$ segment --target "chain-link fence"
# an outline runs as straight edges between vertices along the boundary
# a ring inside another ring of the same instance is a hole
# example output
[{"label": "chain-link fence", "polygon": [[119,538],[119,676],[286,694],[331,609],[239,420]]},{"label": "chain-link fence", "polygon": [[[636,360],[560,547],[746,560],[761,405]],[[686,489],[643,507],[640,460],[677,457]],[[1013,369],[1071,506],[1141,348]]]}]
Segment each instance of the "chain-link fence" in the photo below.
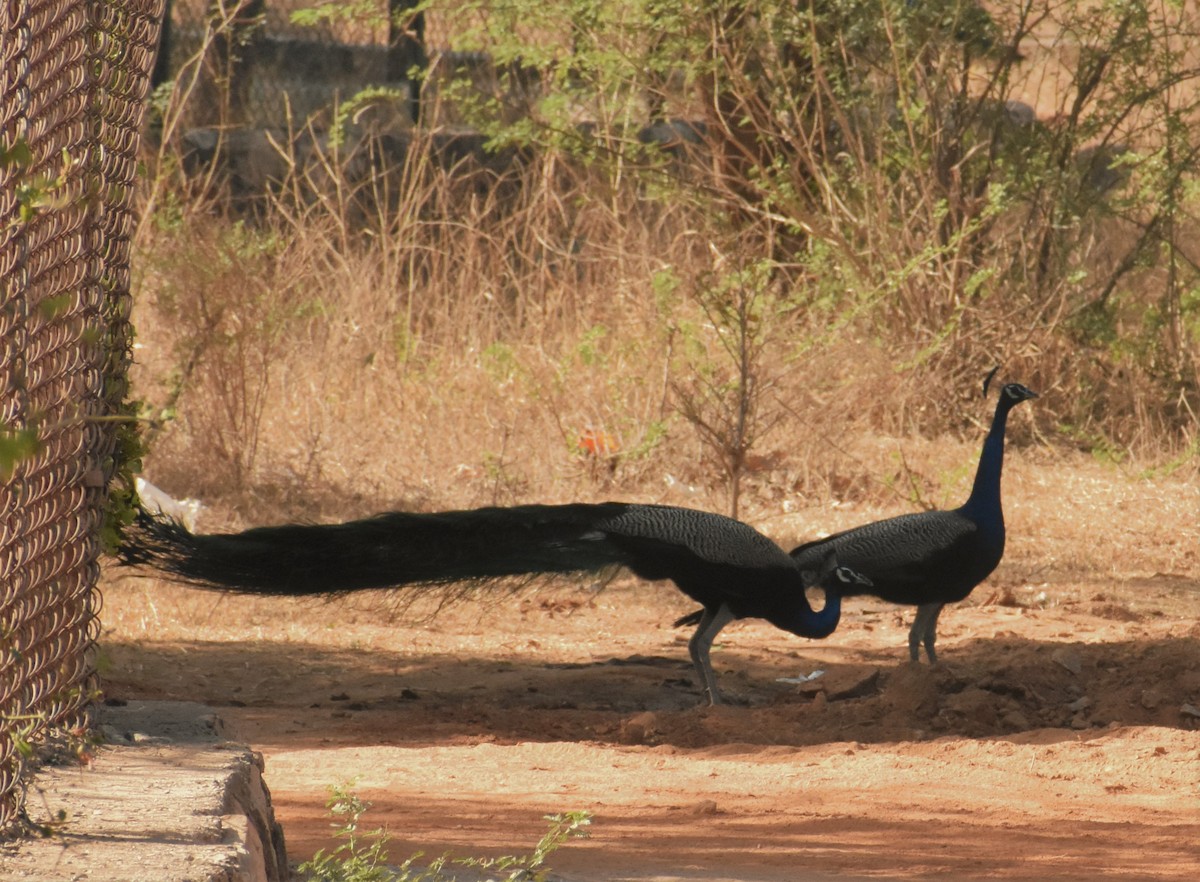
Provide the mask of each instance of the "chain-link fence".
[{"label": "chain-link fence", "polygon": [[125,373],[131,347],[129,273],[132,197],[143,108],[163,12],[163,0],[14,0],[0,4],[0,667],[0,831],[23,817],[25,774],[42,747],[62,736],[79,738],[87,730],[95,683],[90,654],[97,632],[99,558],[109,485],[120,464],[119,437],[130,429],[120,418],[126,403]]}]

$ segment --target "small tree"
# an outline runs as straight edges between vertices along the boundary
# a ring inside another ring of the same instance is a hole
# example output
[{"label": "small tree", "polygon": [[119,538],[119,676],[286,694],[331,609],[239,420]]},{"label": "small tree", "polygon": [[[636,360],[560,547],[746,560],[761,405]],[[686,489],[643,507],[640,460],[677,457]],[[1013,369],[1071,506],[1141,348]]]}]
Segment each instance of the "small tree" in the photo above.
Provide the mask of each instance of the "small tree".
[{"label": "small tree", "polygon": [[712,461],[727,482],[730,517],[738,518],[742,482],[751,450],[786,414],[782,408],[772,406],[772,395],[786,367],[786,359],[765,357],[787,333],[789,308],[770,260],[759,260],[740,266],[714,249],[714,267],[697,279],[695,297],[707,321],[702,327],[685,327],[680,371],[672,386],[679,411],[695,429]]}]

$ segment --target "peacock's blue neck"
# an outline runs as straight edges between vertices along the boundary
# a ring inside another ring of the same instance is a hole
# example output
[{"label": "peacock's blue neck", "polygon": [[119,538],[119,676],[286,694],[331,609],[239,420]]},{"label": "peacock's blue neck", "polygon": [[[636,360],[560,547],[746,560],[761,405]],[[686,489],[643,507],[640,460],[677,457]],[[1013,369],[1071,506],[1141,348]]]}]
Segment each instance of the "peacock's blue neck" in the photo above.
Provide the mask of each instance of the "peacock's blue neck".
[{"label": "peacock's blue neck", "polygon": [[983,445],[971,493],[960,511],[984,524],[995,525],[1003,531],[1003,518],[1001,500],[1001,477],[1003,464],[1005,432],[1008,414],[1015,402],[1010,398],[1002,394],[997,406],[991,427]]},{"label": "peacock's blue neck", "polygon": [[814,638],[822,638],[831,635],[839,624],[841,609],[841,595],[839,591],[827,589],[825,593],[825,602],[823,608],[818,612],[813,612],[811,618]]},{"label": "peacock's blue neck", "polygon": [[833,633],[839,623],[841,610],[841,594],[835,590],[825,589],[825,604],[818,612],[812,609],[802,589],[795,604],[789,609],[776,616],[767,616],[768,620],[777,627],[806,638],[817,639],[826,637]]}]

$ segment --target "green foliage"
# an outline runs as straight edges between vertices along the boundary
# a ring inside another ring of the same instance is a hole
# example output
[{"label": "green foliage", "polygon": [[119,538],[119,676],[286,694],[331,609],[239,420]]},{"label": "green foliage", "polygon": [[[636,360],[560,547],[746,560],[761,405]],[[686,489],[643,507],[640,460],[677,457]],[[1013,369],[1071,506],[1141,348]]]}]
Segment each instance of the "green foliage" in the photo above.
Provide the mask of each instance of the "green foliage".
[{"label": "green foliage", "polygon": [[603,369],[606,356],[600,344],[610,333],[608,329],[602,325],[594,325],[586,330],[576,349],[578,359],[584,365],[592,368]]},{"label": "green foliage", "polygon": [[40,213],[67,205],[71,195],[68,189],[68,181],[76,163],[67,150],[63,150],[60,159],[60,169],[57,175],[33,174],[29,171],[34,165],[34,158],[29,144],[20,138],[9,144],[0,144],[0,169],[6,168],[15,169],[14,182],[14,192],[18,208],[17,223],[23,224],[31,221]]},{"label": "green foliage", "polygon": [[371,86],[362,89],[348,99],[335,104],[333,117],[328,133],[328,145],[335,150],[346,145],[348,134],[347,129],[350,122],[356,118],[364,109],[380,104],[404,101],[408,99],[407,93],[395,88],[380,86]]},{"label": "green foliage", "polygon": [[648,459],[668,438],[667,424],[662,421],[653,421],[643,427],[640,441],[634,446],[623,449],[618,453],[621,461],[628,462]]},{"label": "green foliage", "polygon": [[[381,208],[360,237],[361,218],[323,216],[315,203],[287,207],[301,232],[338,225],[343,255],[378,248],[378,287],[403,305],[377,320],[385,335],[369,344],[377,374],[399,364],[407,380],[427,379],[457,351],[494,386],[514,387],[520,407],[554,408],[566,451],[585,427],[621,437],[623,461],[657,450],[672,403],[696,431],[715,471],[733,489],[749,454],[784,411],[800,361],[821,367],[804,378],[831,414],[906,431],[962,430],[978,404],[953,392],[997,360],[1047,394],[1031,417],[1090,447],[1124,450],[1148,440],[1185,451],[1195,437],[1200,401],[1200,278],[1186,246],[1196,230],[1197,84],[1187,36],[1200,30],[1195,10],[1172,4],[1031,0],[983,7],[967,0],[841,0],[798,4],[789,0],[492,2],[431,0],[431,20],[459,54],[437,57],[424,84],[423,127],[477,126],[493,145],[521,144],[521,162],[477,177],[469,160],[453,171],[415,161],[369,182],[399,199]],[[221,389],[215,398],[256,397],[272,370],[272,334],[323,312],[298,284],[268,295],[289,264],[269,222],[227,235],[214,259],[198,261],[202,285],[170,285],[192,337],[179,354],[181,384],[213,384],[222,364],[246,364],[244,389]],[[692,158],[637,141],[638,130],[653,120],[686,119],[705,135]],[[516,487],[514,465],[490,438],[474,455],[499,489]],[[357,254],[313,259],[308,274],[347,288],[343,270],[373,265]],[[627,317],[640,324],[640,347],[664,368],[630,382]],[[307,21],[349,16],[379,24],[380,4],[322,3]],[[188,290],[229,290],[231,278],[246,302],[207,309]],[[601,404],[562,408],[584,368]],[[367,90],[336,111],[343,124],[367,101],[395,99],[387,90]],[[204,431],[222,450],[254,433]],[[161,211],[174,231],[185,208]],[[488,421],[487,434],[507,437],[511,427]],[[1036,102],[1036,120],[1008,101]],[[249,359],[255,333],[266,358]],[[231,417],[251,424],[253,406]]]},{"label": "green foliage", "polygon": [[658,314],[668,321],[673,312],[678,296],[681,280],[673,267],[667,267],[656,270],[651,276],[650,283],[651,289]]},{"label": "green foliage", "polygon": [[389,837],[385,829],[362,830],[362,818],[371,805],[352,793],[347,785],[332,786],[327,808],[336,820],[334,836],[343,841],[331,851],[319,850],[312,859],[301,864],[296,870],[306,882],[454,882],[453,867],[458,866],[484,870],[495,882],[543,882],[547,877],[546,860],[570,839],[586,836],[591,814],[579,811],[547,816],[551,827],[529,854],[494,858],[455,858],[445,855],[433,860],[424,869],[414,866],[421,854],[414,855],[398,866],[389,865],[387,851]]},{"label": "green foliage", "polygon": [[387,23],[386,7],[375,0],[324,0],[309,7],[293,10],[290,14],[290,19],[294,24],[310,27],[325,23],[336,22],[350,22],[384,27]]},{"label": "green foliage", "polygon": [[510,384],[521,370],[515,351],[511,345],[498,341],[488,346],[481,354],[482,364],[489,375],[496,384],[500,386]]},{"label": "green foliage", "polygon": [[28,168],[33,162],[32,152],[27,142],[23,139],[18,139],[8,145],[0,144],[0,168],[16,167],[18,169]]},{"label": "green foliage", "polygon": [[[570,158],[617,181],[637,177],[657,202],[694,205],[715,222],[703,235],[754,232],[738,243],[745,261],[774,260],[776,274],[807,293],[827,325],[813,344],[854,329],[888,341],[904,373],[953,375],[972,350],[1002,358],[1021,344],[994,329],[1015,313],[1043,317],[1038,348],[1066,360],[1078,344],[1108,348],[1106,336],[1078,335],[1074,318],[1113,301],[1112,316],[1139,312],[1169,266],[1161,323],[1139,343],[1133,369],[1152,383],[1187,375],[1197,350],[1196,270],[1179,248],[1195,209],[1196,110],[1196,71],[1187,54],[1197,15],[1183,5],[1030,0],[988,11],[973,0],[853,0],[800,4],[785,0],[712,0],[686,7],[663,0],[569,0],[559,3],[430,0],[426,7],[453,36],[456,50],[486,52],[490,70],[439,70],[441,100],[453,108],[453,118],[483,130],[492,145],[521,144]],[[684,174],[633,136],[647,121],[674,117],[699,120],[709,132],[704,172]],[[1070,83],[1034,121],[1008,103],[1037,94],[1045,31],[1055,28],[1082,48],[1054,57]],[[379,16],[370,4],[322,3],[307,18]],[[651,282],[657,299],[670,294],[667,275]]]},{"label": "green foliage", "polygon": [[37,428],[30,427],[14,430],[5,429],[0,431],[0,479],[7,480],[11,477],[18,463],[36,455],[41,448],[41,444]]},{"label": "green foliage", "polygon": [[[109,497],[100,531],[102,547],[108,552],[116,548],[122,525],[132,522],[135,502],[134,475],[141,471],[141,445],[136,419],[137,402],[126,402],[125,357],[126,339],[108,335],[110,331],[122,335],[127,331],[126,322],[122,319],[114,323],[90,324],[81,330],[80,343],[101,345],[108,361],[104,395],[109,414],[104,421],[111,423],[115,441],[112,458],[104,464],[107,474],[113,475],[109,488]],[[33,174],[34,156],[27,142],[19,139],[9,144],[0,144],[0,169],[13,170],[12,180],[18,206],[18,223],[28,223],[40,214],[67,206],[72,197],[67,182],[77,170],[75,161],[65,149],[61,155],[59,173],[53,177]],[[0,479],[10,479],[19,461],[38,455],[42,445],[37,419],[30,419],[31,425],[21,429],[0,429]],[[68,290],[54,296],[44,298],[37,303],[38,318],[51,323],[67,314],[75,303],[76,292]]]},{"label": "green foliage", "polygon": [[101,547],[108,553],[114,553],[120,545],[123,529],[132,524],[137,515],[139,503],[136,488],[136,479],[143,471],[143,456],[145,452],[140,421],[136,415],[143,405],[138,401],[124,400],[117,406],[118,412],[115,418],[115,447],[108,491],[108,498],[100,531]]},{"label": "green foliage", "polygon": [[330,788],[331,794],[325,805],[335,820],[334,837],[343,841],[331,851],[318,850],[310,861],[302,863],[296,870],[309,882],[399,882],[406,877],[399,876],[390,869],[386,850],[388,838],[382,827],[365,831],[361,829],[362,818],[370,805],[351,792],[348,785],[337,785]]},{"label": "green foliage", "polygon": [[496,878],[511,882],[543,882],[547,877],[546,862],[550,855],[571,839],[586,836],[591,814],[582,810],[564,813],[544,816],[551,824],[550,829],[538,842],[530,854],[515,856],[503,856],[496,858],[459,858],[451,860],[454,864],[481,869],[488,872],[497,871],[502,875]]}]

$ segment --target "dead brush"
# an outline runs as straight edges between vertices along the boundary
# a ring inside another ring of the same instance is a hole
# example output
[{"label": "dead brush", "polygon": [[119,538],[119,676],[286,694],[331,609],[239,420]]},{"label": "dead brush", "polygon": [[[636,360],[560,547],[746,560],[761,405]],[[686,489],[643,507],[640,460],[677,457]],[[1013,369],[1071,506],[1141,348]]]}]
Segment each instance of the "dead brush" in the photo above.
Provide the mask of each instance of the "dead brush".
[{"label": "dead brush", "polygon": [[[1168,100],[1191,75],[1156,35],[1116,8],[1108,25],[1085,21],[1096,41],[1123,39],[1136,53],[1063,54],[1041,62],[1045,71],[1069,64],[1090,92],[1059,95],[1030,122],[1009,113],[1007,101],[1037,86],[1037,71],[1005,56],[971,68],[959,42],[887,5],[881,26],[822,43],[836,18],[788,33],[790,58],[807,58],[812,76],[782,76],[796,67],[763,67],[760,46],[780,47],[766,20],[727,33],[716,56],[702,21],[671,20],[672,88],[719,89],[713,114],[739,108],[759,128],[750,142],[733,116],[706,118],[703,173],[677,174],[625,149],[619,132],[576,154],[573,122],[539,116],[518,140],[498,117],[499,154],[431,128],[397,134],[365,127],[334,150],[284,158],[285,173],[240,227],[233,211],[182,211],[166,224],[143,223],[138,246],[158,255],[140,282],[138,317],[147,356],[139,376],[154,407],[176,415],[157,440],[153,467],[231,498],[337,497],[354,488],[346,513],[404,504],[459,506],[534,496],[543,501],[618,493],[721,509],[744,478],[743,497],[787,498],[875,493],[836,453],[857,437],[972,437],[979,431],[978,378],[996,362],[1044,393],[1035,418],[1014,426],[1014,443],[1062,439],[1100,455],[1166,469],[1195,469],[1197,351],[1186,244],[1192,210],[1182,174],[1194,152],[1185,127],[1165,126],[1191,111]],[[734,255],[736,266],[770,265],[769,290],[788,306],[768,326],[772,343],[722,375],[729,337],[714,319],[731,303],[704,303],[699,279],[722,275],[714,254]],[[597,32],[574,60],[596,91],[582,104],[615,129],[639,108],[617,106],[641,74],[606,69],[613,43]],[[1129,137],[1138,149],[1123,169],[1128,188],[1088,200],[1075,156],[1090,140],[1106,145]],[[750,414],[736,378],[770,392],[761,432],[722,431],[718,455],[694,427],[723,411],[728,429]],[[1033,2],[997,18],[998,33],[1050,56]],[[600,469],[579,460],[577,439],[590,429],[620,438],[620,450]],[[665,111],[707,112],[706,104],[662,86]],[[734,166],[755,160],[755,144],[770,150],[748,178],[731,177]],[[1133,94],[1129,75],[1154,69],[1153,89]],[[148,203],[163,220],[168,202],[160,185]],[[1066,34],[1079,7],[1054,8]],[[703,79],[718,56],[729,76]]]}]

